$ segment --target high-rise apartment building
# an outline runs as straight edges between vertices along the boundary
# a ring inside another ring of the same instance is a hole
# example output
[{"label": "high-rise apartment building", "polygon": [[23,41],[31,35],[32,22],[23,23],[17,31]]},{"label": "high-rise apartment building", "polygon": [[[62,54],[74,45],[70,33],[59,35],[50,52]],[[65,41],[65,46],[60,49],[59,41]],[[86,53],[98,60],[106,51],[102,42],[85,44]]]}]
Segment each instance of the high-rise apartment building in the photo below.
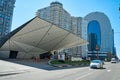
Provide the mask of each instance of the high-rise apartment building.
[{"label": "high-rise apartment building", "polygon": [[71,31],[71,16],[67,11],[63,9],[63,5],[61,3],[57,2],[52,2],[49,7],[46,7],[37,11],[37,16],[50,22],[56,24],[56,25],[65,29],[69,31]]},{"label": "high-rise apartment building", "polygon": [[12,23],[12,19],[13,15],[14,5],[16,0],[0,0],[0,38],[4,36],[10,32]]},{"label": "high-rise apartment building", "polygon": [[[82,22],[82,18],[80,17],[73,17],[72,15],[71,20],[71,27],[72,33],[76,34],[77,36],[81,37],[82,33],[81,31],[82,29],[81,30],[82,26],[81,28]],[[76,47],[72,48],[71,47],[70,52],[74,54],[72,55],[82,56],[82,47],[80,46]]]},{"label": "high-rise apartment building", "polygon": [[[75,17],[70,15],[70,13],[69,13],[64,9],[62,4],[58,2],[53,2],[50,4],[51,5],[42,9],[39,9],[36,14],[37,16],[50,22],[53,23],[62,28],[79,36],[81,36],[81,26],[82,18],[80,17]],[[70,54],[81,54],[80,49],[82,48],[78,47],[74,47],[76,48],[66,49],[62,51]]]}]

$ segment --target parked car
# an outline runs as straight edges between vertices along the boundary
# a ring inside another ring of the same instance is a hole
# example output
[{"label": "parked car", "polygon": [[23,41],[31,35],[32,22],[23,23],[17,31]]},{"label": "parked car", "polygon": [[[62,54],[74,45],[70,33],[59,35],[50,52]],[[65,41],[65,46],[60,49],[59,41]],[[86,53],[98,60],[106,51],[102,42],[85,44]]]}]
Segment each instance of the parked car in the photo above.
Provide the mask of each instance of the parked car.
[{"label": "parked car", "polygon": [[92,60],[90,63],[90,68],[103,68],[103,62],[100,60]]},{"label": "parked car", "polygon": [[112,58],[111,61],[111,63],[117,63],[117,60],[114,58]]}]

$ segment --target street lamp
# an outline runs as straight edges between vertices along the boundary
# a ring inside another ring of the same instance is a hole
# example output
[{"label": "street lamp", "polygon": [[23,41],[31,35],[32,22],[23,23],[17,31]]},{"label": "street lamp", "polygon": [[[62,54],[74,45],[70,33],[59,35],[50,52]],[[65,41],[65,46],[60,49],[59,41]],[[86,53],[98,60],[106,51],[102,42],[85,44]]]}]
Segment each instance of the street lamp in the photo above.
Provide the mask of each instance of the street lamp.
[{"label": "street lamp", "polygon": [[98,51],[99,49],[98,45],[96,43],[96,47],[97,55],[97,59],[99,59]]}]

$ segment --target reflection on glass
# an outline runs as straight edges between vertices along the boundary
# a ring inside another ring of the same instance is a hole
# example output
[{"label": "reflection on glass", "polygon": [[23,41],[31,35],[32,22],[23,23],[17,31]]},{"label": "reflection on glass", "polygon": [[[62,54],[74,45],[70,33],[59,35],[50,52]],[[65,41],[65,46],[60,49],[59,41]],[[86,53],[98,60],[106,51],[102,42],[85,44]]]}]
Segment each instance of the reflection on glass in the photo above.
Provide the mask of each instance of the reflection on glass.
[{"label": "reflection on glass", "polygon": [[88,43],[89,41],[88,50],[91,51],[95,51],[96,50],[96,46],[97,44],[100,50],[101,39],[100,26],[98,22],[99,21],[94,20],[90,22],[89,21],[88,28]]}]

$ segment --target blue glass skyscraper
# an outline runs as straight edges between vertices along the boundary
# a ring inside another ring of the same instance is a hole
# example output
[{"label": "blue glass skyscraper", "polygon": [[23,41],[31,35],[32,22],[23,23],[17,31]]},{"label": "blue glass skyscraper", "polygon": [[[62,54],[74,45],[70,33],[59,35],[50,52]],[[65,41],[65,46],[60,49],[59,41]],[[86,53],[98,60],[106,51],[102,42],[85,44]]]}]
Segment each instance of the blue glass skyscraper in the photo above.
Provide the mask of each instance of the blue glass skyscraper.
[{"label": "blue glass skyscraper", "polygon": [[[114,33],[109,19],[104,13],[100,12],[93,12],[89,14],[84,18],[88,21],[87,30],[87,32],[88,36],[87,34],[88,39],[87,39],[89,43],[87,47],[88,47],[88,57],[90,57],[92,59],[99,59],[97,58],[104,60],[107,58],[111,59],[110,58],[111,54],[112,55],[111,53],[113,53],[114,47]],[[110,56],[108,55],[109,53],[110,55]]]},{"label": "blue glass skyscraper", "polygon": [[0,38],[4,36],[10,32],[12,23],[12,19],[13,15],[14,5],[16,0],[0,0]]}]

